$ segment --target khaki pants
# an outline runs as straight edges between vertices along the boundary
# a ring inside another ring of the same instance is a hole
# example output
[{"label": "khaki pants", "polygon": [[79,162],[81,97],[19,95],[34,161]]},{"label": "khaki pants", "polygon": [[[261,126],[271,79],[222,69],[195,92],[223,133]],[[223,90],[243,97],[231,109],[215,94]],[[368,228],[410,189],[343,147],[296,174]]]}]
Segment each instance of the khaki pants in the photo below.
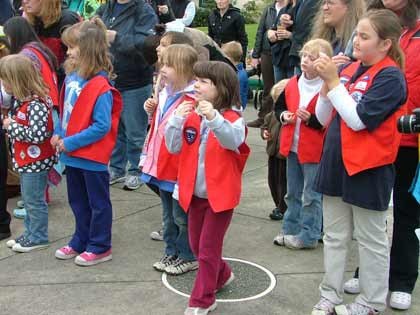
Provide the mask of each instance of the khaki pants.
[{"label": "khaki pants", "polygon": [[343,300],[343,288],[347,257],[354,230],[358,244],[360,269],[359,274],[359,280],[361,293],[357,297],[355,302],[382,311],[386,308],[386,300],[388,292],[389,264],[388,238],[386,232],[386,211],[376,211],[362,208],[343,202],[340,197],[331,197],[323,195],[324,224],[324,257],[325,275],[320,287],[321,295],[336,304],[341,304]]}]

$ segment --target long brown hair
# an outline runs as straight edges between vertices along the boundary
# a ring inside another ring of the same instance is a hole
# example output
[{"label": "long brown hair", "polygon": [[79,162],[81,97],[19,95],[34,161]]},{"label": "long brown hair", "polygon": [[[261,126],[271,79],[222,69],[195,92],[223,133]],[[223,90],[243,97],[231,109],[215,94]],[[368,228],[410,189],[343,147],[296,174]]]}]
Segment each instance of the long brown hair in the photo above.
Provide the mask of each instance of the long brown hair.
[{"label": "long brown hair", "polygon": [[[62,0],[41,0],[41,9],[40,13],[38,17],[42,22],[44,27],[46,28],[56,23],[60,20],[62,11]],[[30,23],[34,25],[37,17],[27,12],[26,11],[24,2],[22,5],[23,9]]]},{"label": "long brown hair", "polygon": [[404,69],[404,54],[401,49],[399,44],[399,40],[402,30],[399,19],[397,15],[391,11],[386,9],[382,9],[378,10],[371,10],[366,13],[361,19],[368,19],[374,30],[378,35],[379,38],[383,40],[389,39],[392,43],[390,48],[387,54],[390,57],[399,65],[401,69]]},{"label": "long brown hair", "polygon": [[113,68],[109,51],[109,44],[106,35],[106,28],[102,21],[98,18],[94,18],[89,21],[80,22],[71,26],[64,31],[62,35],[62,42],[68,47],[79,47],[79,56],[76,64],[67,59],[64,65],[67,74],[68,73],[75,71],[82,77],[86,79],[90,79],[100,71],[105,71],[108,73],[108,77],[112,79],[116,76],[113,75]]},{"label": "long brown hair", "polygon": [[[407,0],[407,4],[405,8],[400,12],[399,16],[400,22],[403,27],[407,27],[411,29],[415,27],[419,15],[420,7],[420,0]],[[377,9],[385,9],[385,6],[383,4],[382,0],[369,0],[368,10]]]},{"label": "long brown hair", "polygon": [[36,95],[42,98],[46,97],[48,94],[48,87],[46,86],[39,70],[34,66],[32,61],[27,57],[21,54],[11,54],[0,59],[0,79],[6,82],[11,87],[13,96],[19,100],[24,100]]},{"label": "long brown hair", "polygon": [[193,70],[195,75],[199,78],[205,78],[210,79],[215,86],[217,91],[217,97],[213,104],[214,108],[218,110],[229,109],[233,106],[240,109],[239,86],[239,82],[236,73],[230,66],[223,62],[217,61],[203,61],[196,63]]},{"label": "long brown hair", "polygon": [[322,5],[321,5],[315,18],[315,21],[312,30],[311,39],[320,38],[328,41],[331,43],[336,39],[340,40],[340,45],[346,45],[351,38],[354,30],[359,20],[365,12],[365,0],[338,0],[347,7],[347,11],[344,18],[343,25],[339,33],[335,33],[335,29],[333,27],[329,26],[324,23],[324,11]]}]

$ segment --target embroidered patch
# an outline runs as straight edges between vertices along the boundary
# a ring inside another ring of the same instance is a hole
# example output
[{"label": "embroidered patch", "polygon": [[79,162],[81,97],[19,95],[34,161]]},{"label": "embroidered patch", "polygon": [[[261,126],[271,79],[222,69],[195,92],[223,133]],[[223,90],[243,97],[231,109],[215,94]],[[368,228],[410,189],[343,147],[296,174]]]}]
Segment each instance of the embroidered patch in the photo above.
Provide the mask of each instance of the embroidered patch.
[{"label": "embroidered patch", "polygon": [[364,90],[362,91],[366,90],[367,86],[367,82],[365,81],[360,81],[356,84],[355,89]]},{"label": "embroidered patch", "polygon": [[361,92],[355,91],[357,92],[353,92],[351,95],[355,102],[358,103],[359,103],[359,102],[361,99],[363,95]]},{"label": "embroidered patch", "polygon": [[191,127],[187,127],[184,131],[184,136],[187,143],[190,144],[194,143],[197,137],[197,130],[195,128]]},{"label": "embroidered patch", "polygon": [[41,151],[40,147],[35,145],[32,145],[28,147],[27,152],[28,156],[34,159],[39,157],[41,155]]},{"label": "embroidered patch", "polygon": [[17,114],[17,118],[21,120],[26,120],[26,115],[22,112],[18,112]]},{"label": "embroidered patch", "polygon": [[23,161],[26,157],[26,155],[23,150],[22,152],[21,150],[20,155],[20,157]]},{"label": "embroidered patch", "polygon": [[349,80],[350,82],[350,77],[346,76],[342,76],[341,78],[340,76],[340,83],[342,84],[346,84]]}]

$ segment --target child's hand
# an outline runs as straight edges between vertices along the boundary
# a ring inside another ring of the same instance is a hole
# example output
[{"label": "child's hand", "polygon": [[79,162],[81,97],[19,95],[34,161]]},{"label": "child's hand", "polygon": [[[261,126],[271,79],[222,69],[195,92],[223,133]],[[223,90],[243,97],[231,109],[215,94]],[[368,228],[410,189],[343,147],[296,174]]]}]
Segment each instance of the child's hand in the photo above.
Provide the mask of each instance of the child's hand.
[{"label": "child's hand", "polygon": [[282,120],[287,124],[291,124],[295,123],[296,117],[296,115],[294,113],[287,111],[282,114]]},{"label": "child's hand", "polygon": [[309,120],[311,116],[310,112],[309,112],[305,109],[298,109],[296,112],[297,117],[299,117],[302,121],[306,122],[309,121]]},{"label": "child's hand", "polygon": [[200,114],[206,117],[207,120],[211,120],[215,118],[216,114],[216,112],[213,106],[213,104],[207,101],[200,101],[198,104],[198,105],[197,109]]},{"label": "child's hand", "polygon": [[339,85],[340,81],[338,75],[337,67],[335,63],[324,53],[320,52],[319,57],[314,62],[314,67],[318,74],[325,82],[330,90]]},{"label": "child's hand", "polygon": [[350,57],[349,57],[345,55],[341,52],[337,55],[332,57],[332,60],[336,65],[338,67],[345,64],[350,62],[351,61]]},{"label": "child's hand", "polygon": [[194,110],[194,106],[192,102],[182,102],[178,107],[175,112],[175,115],[183,118],[187,116]]},{"label": "child's hand", "polygon": [[12,122],[13,120],[10,118],[6,118],[4,119],[3,120],[3,127],[4,129],[8,129],[8,128]]},{"label": "child's hand", "polygon": [[152,114],[155,110],[158,104],[156,100],[157,99],[152,98],[148,98],[145,102],[144,104],[144,108],[145,110],[148,114]]},{"label": "child's hand", "polygon": [[56,148],[60,139],[60,136],[56,135],[55,135],[50,139],[50,143],[54,149],[55,148]]},{"label": "child's hand", "polygon": [[57,147],[59,152],[65,152],[66,150],[65,146],[64,145],[64,141],[63,139],[59,139],[57,143]]},{"label": "child's hand", "polygon": [[272,136],[270,132],[266,129],[263,130],[263,135],[262,135],[264,140],[271,140]]}]

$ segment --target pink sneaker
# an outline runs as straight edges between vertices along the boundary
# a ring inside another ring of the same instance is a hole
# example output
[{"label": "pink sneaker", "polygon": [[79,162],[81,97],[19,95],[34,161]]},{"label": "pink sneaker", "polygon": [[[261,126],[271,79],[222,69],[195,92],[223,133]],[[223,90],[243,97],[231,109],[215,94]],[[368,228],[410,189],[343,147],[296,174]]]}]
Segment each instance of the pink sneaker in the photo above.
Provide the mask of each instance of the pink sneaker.
[{"label": "pink sneaker", "polygon": [[103,253],[99,254],[92,253],[90,252],[86,252],[86,251],[77,256],[74,261],[76,265],[83,266],[90,266],[94,265],[111,260],[112,258],[112,252],[110,248],[109,250]]},{"label": "pink sneaker", "polygon": [[77,252],[71,247],[67,245],[55,251],[55,257],[62,260],[67,260],[76,257],[79,253]]}]

